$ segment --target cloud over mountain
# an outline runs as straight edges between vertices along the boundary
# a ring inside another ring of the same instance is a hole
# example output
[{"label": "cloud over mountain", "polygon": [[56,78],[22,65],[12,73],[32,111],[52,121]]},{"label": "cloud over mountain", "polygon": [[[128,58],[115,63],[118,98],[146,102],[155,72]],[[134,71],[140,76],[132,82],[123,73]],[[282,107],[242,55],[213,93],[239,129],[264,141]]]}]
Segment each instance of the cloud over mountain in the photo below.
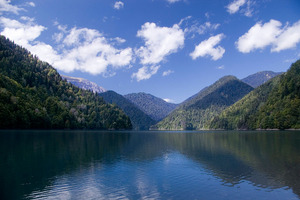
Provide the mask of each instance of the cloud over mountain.
[{"label": "cloud over mountain", "polygon": [[53,35],[54,40],[61,43],[63,50],[55,48],[50,45],[37,40],[46,27],[38,25],[31,21],[23,23],[3,17],[0,17],[0,23],[4,26],[4,30],[0,33],[2,34],[28,49],[34,54],[35,54],[41,59],[48,62],[56,68],[65,72],[70,72],[77,70],[90,73],[91,74],[106,74],[109,68],[113,70],[129,65],[133,56],[132,48],[119,49],[115,48],[106,37],[105,37],[97,30],[85,28],[77,28],[75,27],[69,30],[63,29],[62,26],[57,26],[60,32]]}]

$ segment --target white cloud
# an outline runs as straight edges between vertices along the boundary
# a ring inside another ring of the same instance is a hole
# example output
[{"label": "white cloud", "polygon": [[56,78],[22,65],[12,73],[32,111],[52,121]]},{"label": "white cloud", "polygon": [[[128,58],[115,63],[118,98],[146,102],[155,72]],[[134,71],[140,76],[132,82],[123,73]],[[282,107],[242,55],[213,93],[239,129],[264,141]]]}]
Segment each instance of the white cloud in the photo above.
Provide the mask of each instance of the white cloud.
[{"label": "white cloud", "polygon": [[248,32],[241,36],[236,43],[237,47],[239,51],[244,53],[248,53],[253,50],[258,49],[262,49],[276,41],[276,38],[281,32],[280,26],[283,25],[278,21],[274,20],[270,20],[270,22],[263,24],[260,22],[251,27]]},{"label": "white cloud", "polygon": [[27,16],[24,16],[20,17],[21,20],[29,22],[34,22],[35,20],[35,19]]},{"label": "white cloud", "polygon": [[182,0],[167,0],[168,3],[175,3],[180,1]]},{"label": "white cloud", "polygon": [[207,32],[208,31],[213,31],[217,29],[221,25],[219,24],[213,24],[210,22],[205,22],[205,23],[200,25],[196,23],[192,25],[190,25],[192,26],[186,29],[185,30],[186,33],[196,33],[200,35],[201,35]]},{"label": "white cloud", "polygon": [[102,36],[97,30],[85,28],[78,29],[75,27],[73,28],[72,28],[68,35],[64,38],[63,43],[68,46],[80,46],[84,44],[85,43],[90,43],[97,38],[98,38]]},{"label": "white cloud", "polygon": [[125,43],[127,41],[125,39],[118,37],[114,38],[113,37],[112,41],[115,41],[119,44]]},{"label": "white cloud", "polygon": [[299,21],[295,23],[290,27],[286,27],[279,36],[276,41],[276,42],[271,50],[272,51],[278,52],[282,50],[289,49],[295,47],[300,41],[300,19]]},{"label": "white cloud", "polygon": [[[57,43],[63,44],[62,43],[61,41],[64,39],[65,34],[68,34],[67,28],[68,27],[60,24],[58,23],[60,22],[56,21],[52,24],[55,26],[56,26],[59,31],[60,32],[55,33],[52,35],[52,39]],[[65,45],[59,45],[62,47]]]},{"label": "white cloud", "polygon": [[223,35],[225,34],[218,34],[218,35],[210,37],[209,39],[203,41],[198,45],[194,48],[196,49],[189,55],[191,56],[193,60],[197,59],[198,57],[211,56],[213,60],[217,60],[223,57],[224,52],[225,54],[225,50],[223,47],[219,46],[216,47],[225,36]]},{"label": "white cloud", "polygon": [[18,44],[24,46],[25,48],[30,47],[29,42],[33,41],[40,36],[41,32],[45,30],[46,28],[42,26],[38,25],[35,25],[30,22],[26,24],[20,23],[20,22],[16,20],[12,20],[4,17],[0,17],[0,23],[4,28],[1,34],[13,40]]},{"label": "white cloud", "polygon": [[137,73],[132,74],[132,78],[136,78],[136,79],[138,82],[142,80],[146,80],[150,78],[152,77],[150,76],[152,76],[157,73],[157,72],[160,67],[158,64],[158,66],[152,65],[154,66],[144,66],[139,69]]},{"label": "white cloud", "polygon": [[121,1],[117,1],[116,3],[115,1],[114,8],[118,10],[124,7],[124,3]]},{"label": "white cloud", "polygon": [[225,69],[225,66],[223,65],[219,66],[218,65],[217,69],[221,70]]},{"label": "white cloud", "polygon": [[174,100],[168,98],[164,98],[166,99],[162,99],[168,103],[174,103]]},{"label": "white cloud", "polygon": [[106,22],[108,19],[108,17],[104,16],[102,20],[104,22]]},{"label": "white cloud", "polygon": [[155,74],[156,74],[160,66],[157,64],[163,61],[165,57],[173,53],[177,52],[177,50],[183,47],[184,43],[184,31],[176,24],[171,27],[158,27],[155,23],[151,23],[147,22],[140,28],[142,29],[138,31],[137,36],[144,39],[145,45],[140,47],[140,48],[135,50],[136,55],[140,58],[140,62],[144,66],[139,69],[138,72],[132,74],[132,78],[136,78],[138,82],[139,81],[148,79]]},{"label": "white cloud", "polygon": [[[129,65],[132,59],[132,48],[127,48],[119,50],[113,47],[104,36],[96,30],[84,28],[80,29],[72,28],[69,32],[64,38],[63,43],[65,45],[66,49],[63,54],[62,59],[58,61],[53,63],[53,65],[62,70],[66,69],[68,71],[78,70],[86,72],[93,74],[105,74],[109,65],[114,69],[117,69],[124,66]],[[73,68],[71,69],[65,68],[64,63],[72,63]]]},{"label": "white cloud", "polygon": [[207,12],[206,11],[205,16],[208,20],[210,18],[210,14],[211,13]]},{"label": "white cloud", "polygon": [[33,2],[28,2],[27,4],[32,7],[35,7],[35,3]]},{"label": "white cloud", "polygon": [[9,4],[12,2],[9,0],[0,0],[0,15],[3,12],[11,12],[15,14],[19,14],[19,11],[25,10],[22,8],[18,8],[20,7]]},{"label": "white cloud", "polygon": [[57,43],[61,42],[62,38],[63,40],[64,34],[60,32],[61,33],[55,33],[52,35],[52,39],[55,40],[56,44]]},{"label": "white cloud", "polygon": [[[191,20],[192,18],[192,16],[188,16],[184,18],[179,21],[178,26],[183,26],[187,28],[184,28],[184,32],[186,36],[192,34],[191,38],[195,38],[195,34],[201,35],[206,33],[209,32],[217,30],[220,26],[220,24],[216,23],[216,24],[209,22],[211,21],[206,21],[205,23],[201,24],[200,25],[199,20]],[[208,16],[208,12],[204,15]]]},{"label": "white cloud", "polygon": [[228,12],[231,14],[234,14],[238,12],[238,11],[248,17],[251,17],[253,12],[253,8],[252,7],[255,3],[255,1],[251,0],[235,0],[232,2],[226,7]]},{"label": "white cloud", "polygon": [[171,27],[158,27],[155,23],[151,23],[147,22],[140,28],[142,29],[138,31],[137,36],[143,38],[145,42],[145,46],[143,46],[136,50],[136,54],[140,57],[142,65],[151,64],[156,64],[164,60],[166,56],[171,54],[177,52],[178,49],[183,47],[184,43],[184,39],[185,39],[183,30],[176,24]]},{"label": "white cloud", "polygon": [[246,0],[234,0],[234,1],[230,3],[227,7],[227,11],[231,14],[233,14],[239,11],[240,7],[244,5],[246,2]]},{"label": "white cloud", "polygon": [[[133,56],[132,48],[117,49],[111,45],[105,37],[96,30],[84,28],[80,29],[75,27],[70,30],[62,29],[65,30],[53,35],[53,39],[57,41],[61,41],[63,48],[61,52],[59,52],[49,45],[36,40],[40,35],[42,31],[46,30],[46,28],[42,26],[34,24],[31,22],[27,22],[27,24],[23,24],[17,21],[2,17],[1,16],[0,22],[4,28],[1,34],[16,42],[18,44],[30,50],[34,54],[35,54],[42,60],[50,63],[56,68],[65,72],[70,72],[76,70],[87,72],[91,74],[107,74],[108,70],[114,69],[113,70],[129,65]],[[109,73],[113,75],[113,72]]]},{"label": "white cloud", "polygon": [[253,15],[253,11],[254,11],[252,7],[253,2],[249,0],[247,2],[247,6],[245,10],[244,11],[244,15],[248,17],[251,17]]},{"label": "white cloud", "polygon": [[257,49],[263,49],[268,46],[271,46],[271,52],[278,52],[282,50],[289,49],[295,47],[300,41],[300,20],[291,26],[286,26],[281,29],[282,23],[273,19],[268,22],[264,24],[260,22],[251,27],[248,32],[241,36],[236,43],[238,50],[243,53],[248,53]]},{"label": "white cloud", "polygon": [[62,25],[57,22],[56,21],[54,25],[56,25],[58,30],[64,33],[68,32],[67,31],[67,26],[66,25]]},{"label": "white cloud", "polygon": [[178,26],[181,26],[183,23],[184,22],[188,23],[186,22],[192,18],[192,16],[188,16],[186,17],[181,19],[179,23],[178,22]]},{"label": "white cloud", "polygon": [[171,70],[166,70],[168,71],[164,71],[162,75],[165,76],[167,76],[175,72]]}]

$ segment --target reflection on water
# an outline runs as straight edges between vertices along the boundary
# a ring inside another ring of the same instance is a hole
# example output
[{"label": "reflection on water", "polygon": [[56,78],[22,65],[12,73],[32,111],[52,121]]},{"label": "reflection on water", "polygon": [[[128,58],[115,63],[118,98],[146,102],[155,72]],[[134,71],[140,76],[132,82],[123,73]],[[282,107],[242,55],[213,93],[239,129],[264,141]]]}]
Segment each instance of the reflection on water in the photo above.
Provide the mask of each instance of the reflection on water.
[{"label": "reflection on water", "polygon": [[109,132],[85,131],[1,131],[0,136],[0,199],[139,199],[143,198],[162,199],[300,199],[300,131],[250,132]]}]

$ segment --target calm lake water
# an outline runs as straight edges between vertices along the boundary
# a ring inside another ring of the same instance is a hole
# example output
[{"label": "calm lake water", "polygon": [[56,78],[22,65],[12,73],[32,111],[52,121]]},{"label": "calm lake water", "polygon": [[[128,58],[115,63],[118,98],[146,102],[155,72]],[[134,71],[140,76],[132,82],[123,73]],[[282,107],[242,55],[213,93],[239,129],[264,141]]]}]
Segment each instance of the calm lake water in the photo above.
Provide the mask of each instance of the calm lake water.
[{"label": "calm lake water", "polygon": [[244,132],[206,131],[194,132],[116,132],[79,131],[0,131],[0,199],[209,199],[273,199],[300,199],[300,131]]}]

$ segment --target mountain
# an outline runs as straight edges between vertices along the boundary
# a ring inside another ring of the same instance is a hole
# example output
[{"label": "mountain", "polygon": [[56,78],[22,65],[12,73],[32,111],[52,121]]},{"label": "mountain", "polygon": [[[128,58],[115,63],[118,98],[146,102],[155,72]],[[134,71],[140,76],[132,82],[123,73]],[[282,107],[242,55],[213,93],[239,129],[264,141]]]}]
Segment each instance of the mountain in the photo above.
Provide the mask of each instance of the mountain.
[{"label": "mountain", "polygon": [[102,87],[99,86],[95,83],[82,78],[73,77],[62,75],[60,76],[65,79],[69,82],[78,87],[86,90],[90,90],[94,92],[95,93],[102,93],[108,91]]},{"label": "mountain", "polygon": [[243,79],[240,80],[246,83],[254,88],[255,88],[261,85],[266,82],[272,78],[277,76],[283,73],[281,72],[266,71],[263,71],[250,75]]},{"label": "mountain", "polygon": [[148,115],[154,120],[158,122],[164,118],[172,111],[177,107],[177,104],[169,103],[160,98],[154,96],[150,94],[142,93],[131,93],[133,94],[128,94],[123,96],[133,103],[140,109]]},{"label": "mountain", "polygon": [[285,73],[272,79],[254,90],[239,101],[225,110],[218,116],[213,119],[210,125],[210,128],[217,129],[289,129],[291,128],[300,129],[300,59],[296,63],[292,64],[291,68]]},{"label": "mountain", "polygon": [[[69,82],[79,87],[80,88],[93,91],[94,93],[97,92],[106,102],[111,104],[115,104],[125,112],[125,113],[130,119],[134,130],[149,130],[150,126],[154,124],[158,121],[152,118],[154,117],[152,117],[148,115],[130,100],[119,94],[113,91],[107,91],[103,88],[94,83],[82,78],[77,78],[65,76],[61,76],[64,78]],[[167,106],[169,105],[166,109],[175,104],[170,104],[170,105],[164,101],[163,100],[158,98],[151,95],[148,95],[147,96],[149,100],[149,96],[153,99],[151,103],[152,107],[154,107],[156,102],[158,107],[162,104],[161,101],[163,101]],[[163,110],[159,112],[161,112],[165,113],[167,111]]]},{"label": "mountain", "polygon": [[130,120],[118,107],[105,103],[101,97],[89,91],[81,89],[69,83],[62,78],[52,66],[40,60],[25,49],[15,44],[4,37],[0,35],[0,117],[0,129],[62,129],[66,128],[79,129],[131,129],[132,127]]},{"label": "mountain", "polygon": [[156,123],[155,122],[150,116],[149,116],[142,111],[135,105],[130,101],[121,95],[113,91],[108,91],[106,92],[98,94],[108,103],[110,103],[115,104],[121,108],[130,119],[133,126],[133,129],[138,130],[149,130],[150,126]]},{"label": "mountain", "polygon": [[225,110],[218,116],[214,117],[210,125],[210,129],[255,129],[255,116],[260,107],[264,105],[270,94],[270,93],[277,84],[280,79],[280,76],[277,76],[264,84],[258,87],[233,105],[229,107]]},{"label": "mountain", "polygon": [[185,130],[189,129],[193,130],[206,129],[208,128],[208,124],[213,117],[219,114],[227,107],[231,105],[253,90],[253,88],[247,84],[239,80],[233,76],[225,76],[210,86],[205,88],[188,100],[182,104],[163,120],[156,125],[156,128],[162,130]]}]

